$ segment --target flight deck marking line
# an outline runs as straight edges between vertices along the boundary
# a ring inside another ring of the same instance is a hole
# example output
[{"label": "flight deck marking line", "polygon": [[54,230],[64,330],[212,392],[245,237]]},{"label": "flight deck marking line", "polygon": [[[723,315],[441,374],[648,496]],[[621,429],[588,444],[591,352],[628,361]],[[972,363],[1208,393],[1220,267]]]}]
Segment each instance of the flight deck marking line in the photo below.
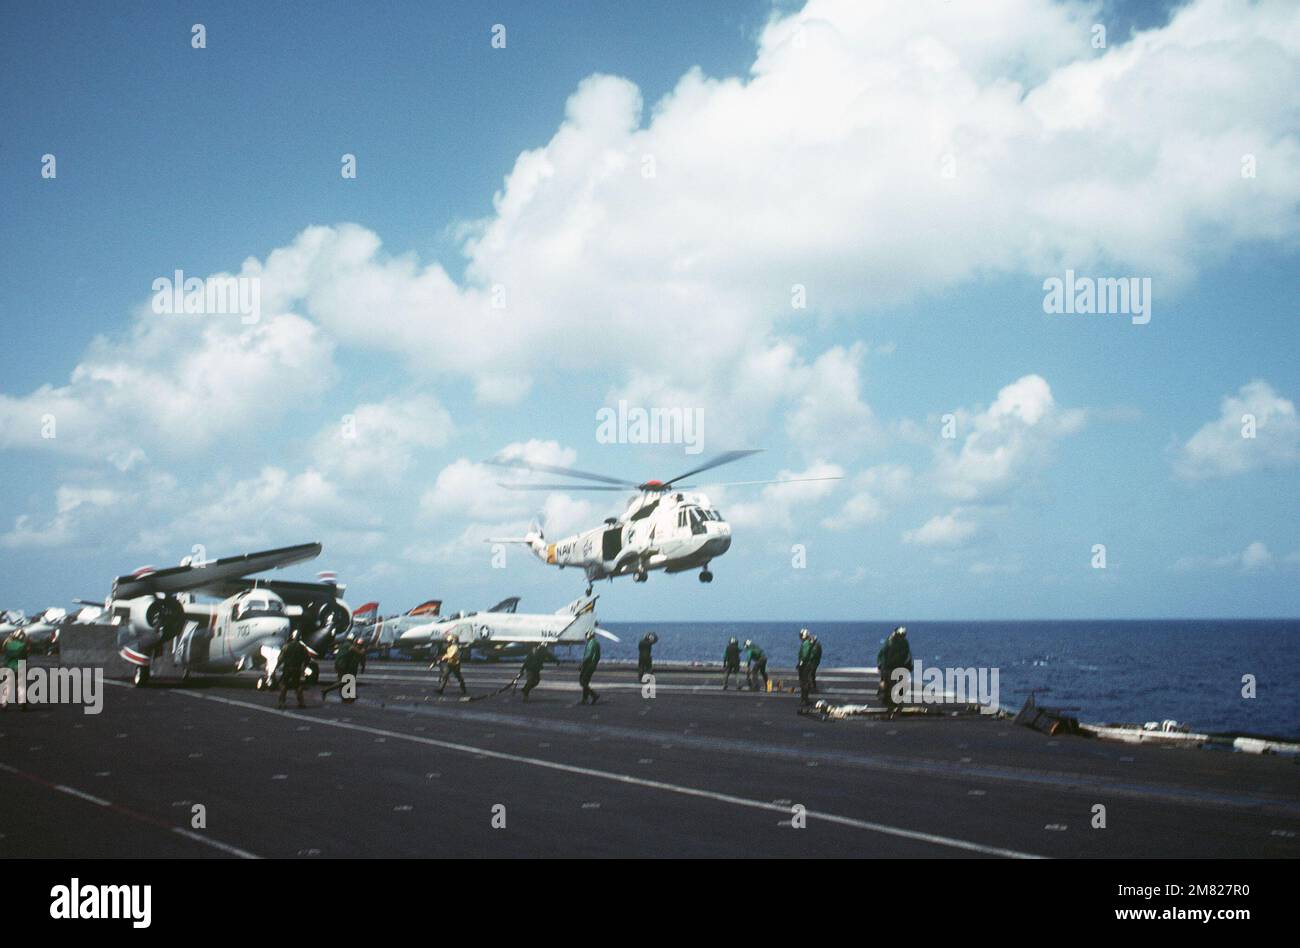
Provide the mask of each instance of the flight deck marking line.
[{"label": "flight deck marking line", "polygon": [[[743,807],[788,815],[790,808],[719,792],[690,787],[483,748],[341,721],[319,718],[226,698],[177,690],[170,693],[263,712],[426,745],[478,756],[513,762],[689,796],[721,802]],[[1019,851],[985,845],[964,840],[816,811],[808,810],[805,815],[809,818],[891,836],[990,855],[1022,859],[1037,859],[1045,857]],[[131,687],[124,683],[110,682],[123,687]]]},{"label": "flight deck marking line", "polygon": [[0,763],[0,772],[5,772],[39,785],[86,801],[141,822],[165,829],[171,832],[237,857],[247,859],[261,859],[257,855],[222,842],[169,824],[165,822],[76,789],[62,784],[55,784],[36,775],[20,770],[9,765]]}]

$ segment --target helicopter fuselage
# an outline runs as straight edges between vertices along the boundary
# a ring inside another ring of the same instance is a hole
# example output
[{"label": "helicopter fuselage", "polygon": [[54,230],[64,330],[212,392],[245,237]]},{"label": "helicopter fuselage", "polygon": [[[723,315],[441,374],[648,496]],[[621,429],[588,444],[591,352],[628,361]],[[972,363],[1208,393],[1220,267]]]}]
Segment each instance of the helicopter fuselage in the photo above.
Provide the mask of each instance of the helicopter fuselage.
[{"label": "helicopter fuselage", "polygon": [[621,517],[608,519],[605,524],[552,543],[540,542],[534,545],[535,552],[551,566],[582,568],[589,581],[631,574],[641,581],[649,570],[663,570],[671,573],[706,567],[710,560],[726,552],[731,542],[731,527],[712,506],[705,495],[681,491],[657,492],[648,491],[632,499]]}]

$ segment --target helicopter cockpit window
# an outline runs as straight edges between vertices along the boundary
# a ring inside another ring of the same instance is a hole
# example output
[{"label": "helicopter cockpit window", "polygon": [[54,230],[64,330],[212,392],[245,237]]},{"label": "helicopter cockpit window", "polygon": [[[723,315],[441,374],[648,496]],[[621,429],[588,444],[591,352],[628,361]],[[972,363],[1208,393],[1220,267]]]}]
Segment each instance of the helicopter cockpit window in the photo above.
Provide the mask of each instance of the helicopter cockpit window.
[{"label": "helicopter cockpit window", "polygon": [[705,521],[702,511],[698,508],[693,508],[689,510],[691,530],[692,534],[702,534],[706,532]]}]

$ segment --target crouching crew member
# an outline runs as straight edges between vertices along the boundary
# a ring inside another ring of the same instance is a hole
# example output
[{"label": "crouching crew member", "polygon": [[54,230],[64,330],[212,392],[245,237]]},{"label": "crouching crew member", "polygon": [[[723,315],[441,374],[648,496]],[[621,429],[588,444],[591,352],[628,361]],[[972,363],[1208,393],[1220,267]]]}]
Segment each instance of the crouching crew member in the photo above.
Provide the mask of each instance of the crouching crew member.
[{"label": "crouching crew member", "polygon": [[589,702],[594,705],[598,700],[598,694],[589,686],[600,660],[601,648],[594,631],[590,630],[586,634],[586,645],[580,669],[579,679],[582,689],[582,698],[580,703],[585,705]]},{"label": "crouching crew member", "polygon": [[883,704],[892,711],[900,706],[894,700],[892,675],[895,670],[901,668],[910,668],[912,661],[906,628],[900,625],[887,638],[879,651],[877,658],[880,681],[878,687]]},{"label": "crouching crew member", "polygon": [[740,686],[740,660],[741,650],[737,638],[731,637],[724,652],[724,677],[723,690],[727,690],[732,675],[735,674],[738,682],[738,690]]},{"label": "crouching crew member", "polygon": [[302,642],[299,630],[294,629],[280,654],[279,660],[281,672],[281,689],[278,701],[278,708],[285,708],[287,692],[291,686],[295,689],[298,708],[306,708],[303,690],[303,679],[305,670],[309,660],[309,653],[306,645]]},{"label": "crouching crew member", "polygon": [[442,668],[438,695],[444,694],[445,686],[453,675],[458,682],[462,696],[467,693],[461,670],[462,649],[453,632],[449,631],[445,635],[445,644],[442,652],[436,664],[441,664]]},{"label": "crouching crew member", "polygon": [[[330,691],[339,690],[343,701],[349,703],[356,700],[355,691],[357,677],[361,669],[366,649],[364,641],[359,637],[349,638],[337,647],[335,660],[336,681],[331,685],[322,689],[321,697],[323,702]],[[349,675],[353,685],[351,697],[344,689]]]}]

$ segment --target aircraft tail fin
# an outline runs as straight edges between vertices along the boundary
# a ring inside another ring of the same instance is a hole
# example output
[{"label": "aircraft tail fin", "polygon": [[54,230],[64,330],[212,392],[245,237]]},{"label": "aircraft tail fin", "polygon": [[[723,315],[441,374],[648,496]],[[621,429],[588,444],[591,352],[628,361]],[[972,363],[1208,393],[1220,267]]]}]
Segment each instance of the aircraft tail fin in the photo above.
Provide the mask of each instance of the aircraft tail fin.
[{"label": "aircraft tail fin", "polygon": [[573,613],[573,618],[561,632],[558,641],[563,642],[575,642],[584,639],[588,630],[594,630],[596,625],[595,606],[598,596],[583,596],[557,612],[562,613]]}]

